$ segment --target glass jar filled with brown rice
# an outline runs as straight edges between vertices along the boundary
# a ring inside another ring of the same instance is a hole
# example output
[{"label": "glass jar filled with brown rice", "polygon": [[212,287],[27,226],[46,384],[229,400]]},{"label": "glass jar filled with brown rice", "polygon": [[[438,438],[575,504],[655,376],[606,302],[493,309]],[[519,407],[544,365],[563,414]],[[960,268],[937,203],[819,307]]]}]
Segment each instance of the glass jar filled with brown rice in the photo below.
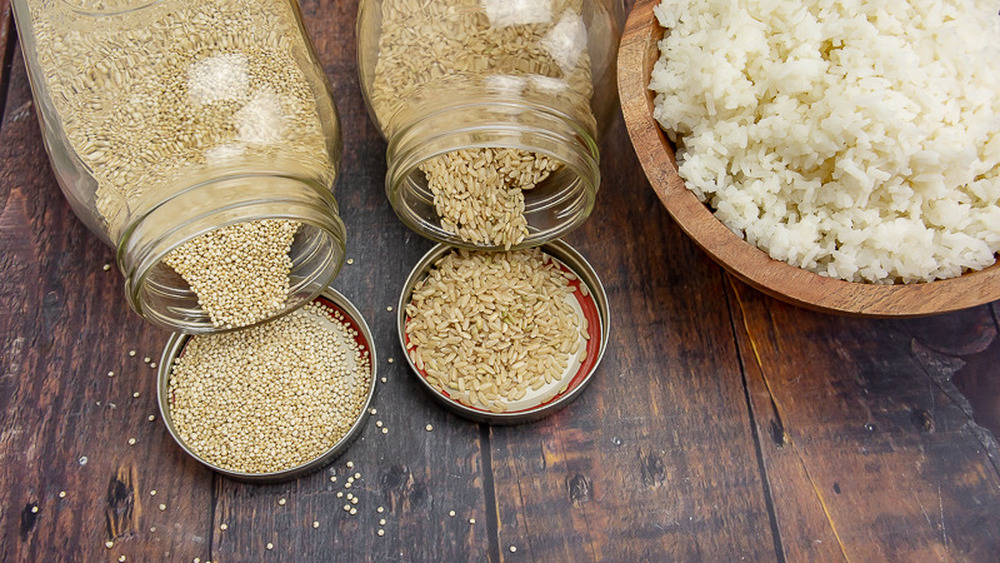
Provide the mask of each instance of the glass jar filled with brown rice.
[{"label": "glass jar filled with brown rice", "polygon": [[404,223],[428,238],[460,247],[489,250],[526,248],[559,238],[581,224],[592,211],[600,182],[597,138],[615,107],[614,64],[623,9],[620,1],[606,0],[361,0],[358,18],[358,51],[361,82],[371,116],[388,141],[386,188],[392,207]]},{"label": "glass jar filled with brown rice", "polygon": [[106,243],[117,249],[117,264],[125,277],[128,302],[145,319],[172,330],[190,333],[213,332],[258,324],[311,301],[335,276],[343,263],[345,232],[332,191],[341,153],[339,122],[330,87],[302,26],[296,0],[13,0],[14,9],[44,139],[59,184],[79,218]]}]

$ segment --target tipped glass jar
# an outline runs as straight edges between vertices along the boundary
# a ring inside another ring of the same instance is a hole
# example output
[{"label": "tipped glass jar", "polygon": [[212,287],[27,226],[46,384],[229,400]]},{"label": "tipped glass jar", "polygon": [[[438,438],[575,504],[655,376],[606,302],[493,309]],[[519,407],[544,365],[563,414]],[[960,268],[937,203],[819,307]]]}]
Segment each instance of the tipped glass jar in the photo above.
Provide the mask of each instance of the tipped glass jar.
[{"label": "tipped glass jar", "polygon": [[459,247],[494,250],[535,246],[560,237],[579,226],[592,212],[600,182],[597,138],[615,107],[614,66],[623,9],[618,0],[361,0],[358,18],[359,76],[371,115],[388,141],[386,191],[395,212],[405,224],[428,238]]},{"label": "tipped glass jar", "polygon": [[44,139],[58,182],[77,215],[117,253],[117,264],[125,276],[128,301],[141,316],[157,325],[187,333],[212,332],[256,324],[311,301],[335,276],[343,263],[345,232],[332,191],[341,151],[339,124],[329,85],[302,26],[296,0],[14,0],[15,15]]}]

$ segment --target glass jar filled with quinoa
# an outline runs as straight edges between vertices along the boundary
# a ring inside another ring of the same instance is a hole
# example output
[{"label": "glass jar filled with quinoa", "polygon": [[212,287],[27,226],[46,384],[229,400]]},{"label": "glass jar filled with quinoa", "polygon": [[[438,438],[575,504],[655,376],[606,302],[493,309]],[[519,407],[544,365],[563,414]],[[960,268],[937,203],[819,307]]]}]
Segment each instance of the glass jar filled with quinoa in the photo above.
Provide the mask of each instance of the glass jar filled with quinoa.
[{"label": "glass jar filled with quinoa", "polygon": [[59,184],[79,218],[117,252],[117,264],[125,276],[128,301],[139,314],[157,325],[187,333],[213,332],[253,325],[287,312],[311,300],[335,277],[343,262],[345,232],[332,191],[341,153],[339,122],[329,85],[302,26],[297,2],[289,0],[14,0],[13,5],[45,143]]},{"label": "glass jar filled with quinoa", "polygon": [[360,80],[372,118],[388,140],[386,190],[395,212],[409,227],[433,240],[471,249],[505,250],[529,247],[559,238],[581,224],[592,211],[600,181],[597,139],[615,106],[614,64],[623,9],[620,2],[603,0],[361,0],[358,17],[358,48]]}]

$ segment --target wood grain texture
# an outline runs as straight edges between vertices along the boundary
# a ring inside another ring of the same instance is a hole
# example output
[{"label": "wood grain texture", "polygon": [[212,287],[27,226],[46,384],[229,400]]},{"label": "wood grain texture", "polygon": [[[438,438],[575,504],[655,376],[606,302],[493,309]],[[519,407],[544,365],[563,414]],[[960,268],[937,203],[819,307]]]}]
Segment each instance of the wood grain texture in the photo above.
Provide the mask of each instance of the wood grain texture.
[{"label": "wood grain texture", "polygon": [[15,30],[13,24],[13,17],[10,2],[10,0],[0,0],[0,116],[2,116],[4,111],[6,95],[8,90],[9,75],[13,58],[13,53],[15,42]]},{"label": "wood grain texture", "polygon": [[[558,414],[526,427],[491,429],[501,548],[527,549],[537,561],[692,561],[771,560],[776,554],[752,436],[737,352],[733,341],[721,270],[703,255],[670,220],[641,180],[641,170],[630,149],[604,142],[602,153],[604,180],[595,215],[567,238],[594,266],[606,286],[612,310],[612,338],[598,374],[586,393]],[[612,127],[611,139],[624,137],[621,120]]]},{"label": "wood grain texture", "polygon": [[[1000,476],[996,439],[974,417],[974,411],[952,381],[962,370],[970,377],[996,379],[998,363],[971,362],[975,356],[996,348],[997,323],[988,306],[941,316],[933,323],[899,320],[870,321],[805,312],[762,296],[739,282],[733,282],[734,318],[767,478],[787,560],[916,560],[986,561],[1000,553]],[[961,334],[952,334],[951,327],[962,327]]]},{"label": "wood grain texture", "polygon": [[[132,561],[455,561],[978,560],[996,559],[999,515],[993,434],[1000,420],[999,303],[926,319],[881,321],[820,315],[781,303],[733,280],[672,221],[643,175],[619,118],[601,144],[603,184],[594,216],[566,239],[594,265],[612,302],[611,343],[594,380],[580,398],[551,417],[528,425],[490,428],[457,418],[437,406],[407,369],[396,335],[394,306],[410,268],[432,245],[400,224],[384,196],[385,142],[369,120],[357,82],[354,43],[355,2],[303,1],[304,20],[337,99],[346,144],[336,193],[348,232],[347,264],[333,285],[355,303],[372,329],[380,360],[374,409],[361,438],[327,468],[295,481],[261,486],[221,479],[185,456],[154,415],[155,372],[142,359],[157,358],[168,336],[144,323],[126,306],[120,274],[102,270],[113,254],[74,218],[49,169],[19,55],[15,55],[7,107],[0,128],[0,522],[1,560]],[[355,516],[343,511],[347,493],[358,497]]]},{"label": "wood grain texture", "polygon": [[902,317],[926,315],[963,309],[1000,299],[1000,262],[980,271],[970,272],[956,278],[918,284],[879,285],[855,283],[824,277],[773,259],[732,232],[711,213],[684,184],[678,173],[672,145],[652,116],[654,94],[648,88],[650,72],[659,55],[657,44],[663,33],[652,12],[658,0],[638,0],[632,9],[623,36],[619,54],[619,89],[625,121],[640,161],[652,186],[671,215],[697,244],[731,273],[755,288],[785,301],[811,309],[845,314],[878,317]]},{"label": "wood grain texture", "polygon": [[121,275],[102,266],[113,261],[113,253],[76,219],[63,197],[50,170],[40,136],[20,55],[16,52],[7,107],[0,130],[0,310],[0,348],[3,370],[0,380],[0,502],[0,551],[14,560],[44,560],[56,553],[87,562],[125,554],[132,560],[191,559],[209,553],[212,473],[201,469],[174,445],[156,420],[147,419],[156,413],[155,371],[142,361],[145,355],[156,359],[168,335],[150,327],[127,308]]}]

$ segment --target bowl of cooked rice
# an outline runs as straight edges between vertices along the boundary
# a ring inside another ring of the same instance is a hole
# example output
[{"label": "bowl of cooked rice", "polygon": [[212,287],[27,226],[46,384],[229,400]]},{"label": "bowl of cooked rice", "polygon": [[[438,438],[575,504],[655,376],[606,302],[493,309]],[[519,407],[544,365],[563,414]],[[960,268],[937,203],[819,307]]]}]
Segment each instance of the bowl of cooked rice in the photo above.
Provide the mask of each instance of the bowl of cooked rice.
[{"label": "bowl of cooked rice", "polygon": [[775,298],[811,309],[842,314],[887,317],[922,316],[967,308],[1000,299],[1000,58],[1000,15],[986,2],[899,0],[875,3],[809,1],[793,3],[758,0],[706,0],[699,2],[637,0],[628,18],[619,50],[618,81],[625,123],[647,178],[673,219],[704,250],[734,276]]}]

